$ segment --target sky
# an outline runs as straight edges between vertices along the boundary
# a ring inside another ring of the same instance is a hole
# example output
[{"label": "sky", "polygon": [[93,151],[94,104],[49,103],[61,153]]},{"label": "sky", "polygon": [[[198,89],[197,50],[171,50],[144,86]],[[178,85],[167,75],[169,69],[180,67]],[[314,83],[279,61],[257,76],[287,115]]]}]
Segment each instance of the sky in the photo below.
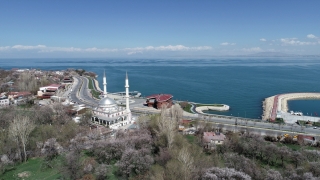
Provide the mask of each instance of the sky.
[{"label": "sky", "polygon": [[299,0],[245,0],[241,1],[235,0],[174,0],[100,0],[91,1],[77,0],[57,0],[53,1],[35,0],[30,1],[8,0],[0,0],[0,58],[32,58],[83,57],[87,58],[104,57],[114,57],[131,58],[144,57],[148,58],[175,57],[203,57],[248,55],[258,53],[282,53],[300,55],[320,55],[320,0],[314,0],[303,1]]}]

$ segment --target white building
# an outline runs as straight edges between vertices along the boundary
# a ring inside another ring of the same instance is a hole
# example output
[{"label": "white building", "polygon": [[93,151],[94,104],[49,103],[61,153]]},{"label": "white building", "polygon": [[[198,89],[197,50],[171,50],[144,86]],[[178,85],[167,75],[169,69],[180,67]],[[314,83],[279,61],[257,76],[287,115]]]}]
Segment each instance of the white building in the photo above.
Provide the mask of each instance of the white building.
[{"label": "white building", "polygon": [[1,96],[0,99],[0,106],[8,106],[10,103],[9,99],[7,99],[9,98],[5,96]]},{"label": "white building", "polygon": [[129,83],[127,73],[126,75],[125,84],[126,94],[125,99],[126,97],[126,107],[124,107],[118,106],[116,102],[112,99],[108,97],[107,92],[107,85],[105,73],[104,74],[103,81],[104,91],[103,93],[104,97],[99,102],[98,107],[93,108],[93,113],[92,122],[98,124],[106,126],[112,129],[118,129],[118,127],[128,124],[132,123],[131,120],[131,112],[129,108]]}]

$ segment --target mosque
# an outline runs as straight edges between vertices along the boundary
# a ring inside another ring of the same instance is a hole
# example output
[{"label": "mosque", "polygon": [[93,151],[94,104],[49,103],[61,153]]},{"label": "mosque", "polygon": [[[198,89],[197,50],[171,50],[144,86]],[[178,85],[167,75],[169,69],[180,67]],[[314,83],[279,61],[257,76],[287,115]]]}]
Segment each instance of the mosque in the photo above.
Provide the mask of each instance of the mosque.
[{"label": "mosque", "polygon": [[111,129],[117,129],[121,126],[131,123],[131,112],[129,108],[129,82],[127,72],[126,75],[125,84],[126,96],[125,94],[126,102],[126,107],[122,107],[117,105],[117,104],[113,99],[108,97],[107,92],[107,87],[106,76],[104,72],[103,83],[104,89],[103,93],[103,97],[99,102],[98,107],[96,107],[92,110],[93,112],[92,122],[98,124],[103,125],[110,128]]}]

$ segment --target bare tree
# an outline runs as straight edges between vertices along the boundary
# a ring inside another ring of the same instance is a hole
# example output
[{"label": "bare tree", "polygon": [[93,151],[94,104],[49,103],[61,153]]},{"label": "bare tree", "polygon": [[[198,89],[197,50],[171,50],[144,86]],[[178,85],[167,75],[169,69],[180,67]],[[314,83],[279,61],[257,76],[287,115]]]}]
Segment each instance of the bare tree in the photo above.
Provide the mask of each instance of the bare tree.
[{"label": "bare tree", "polygon": [[169,109],[170,111],[170,115],[172,119],[173,120],[177,122],[177,126],[179,124],[180,120],[181,120],[183,115],[183,111],[179,104],[175,104]]},{"label": "bare tree", "polygon": [[141,117],[140,115],[137,122],[140,128],[147,128],[148,127],[148,123],[150,120],[150,116],[146,115],[142,115]]},{"label": "bare tree", "polygon": [[34,122],[29,119],[29,117],[26,117],[16,116],[10,125],[9,130],[10,135],[16,142],[20,142],[23,147],[24,155],[24,159],[25,163],[27,159],[26,149],[26,146],[28,143],[30,133],[32,132],[35,127]]},{"label": "bare tree", "polygon": [[158,130],[156,130],[158,136],[165,135],[167,140],[167,145],[169,149],[172,147],[174,141],[175,133],[177,130],[177,122],[175,118],[176,117],[168,116],[167,115],[166,108],[163,107],[161,110],[161,112],[160,117],[157,118]]},{"label": "bare tree", "polygon": [[194,161],[192,156],[187,147],[183,147],[179,152],[177,157],[178,161],[182,164],[182,168],[184,176],[184,180],[190,179],[192,170],[193,170],[193,165]]}]

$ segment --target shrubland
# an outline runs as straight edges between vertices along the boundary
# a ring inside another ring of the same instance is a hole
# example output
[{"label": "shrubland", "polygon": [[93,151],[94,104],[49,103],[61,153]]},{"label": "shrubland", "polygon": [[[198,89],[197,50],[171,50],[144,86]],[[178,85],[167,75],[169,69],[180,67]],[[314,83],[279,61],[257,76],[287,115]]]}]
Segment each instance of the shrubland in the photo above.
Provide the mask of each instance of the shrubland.
[{"label": "shrubland", "polygon": [[[35,107],[27,109],[16,108],[4,109],[0,110],[0,122],[2,129],[0,133],[0,153],[1,157],[0,178],[6,177],[11,173],[18,172],[20,167],[29,162],[40,162],[38,176],[42,173],[52,173],[52,178],[69,179],[150,179],[154,180],[195,179],[213,180],[218,179],[253,179],[286,180],[319,179],[320,152],[318,147],[312,147],[296,144],[300,149],[291,149],[292,141],[277,142],[267,141],[271,139],[256,135],[248,131],[244,133],[224,132],[227,137],[224,144],[216,146],[213,150],[203,149],[202,138],[202,131],[224,130],[222,126],[214,126],[208,123],[202,125],[198,124],[198,132],[194,135],[184,135],[178,131],[178,124],[182,114],[178,107],[174,106],[169,110],[162,110],[160,115],[151,115],[141,116],[137,122],[140,128],[132,130],[119,130],[114,136],[102,135],[97,130],[90,130],[87,120],[79,124],[73,122],[67,112],[61,109],[61,105],[57,104],[53,106]],[[26,135],[28,140],[24,141],[20,136],[11,132],[14,125],[22,122],[24,120],[28,121],[30,128]]]}]

